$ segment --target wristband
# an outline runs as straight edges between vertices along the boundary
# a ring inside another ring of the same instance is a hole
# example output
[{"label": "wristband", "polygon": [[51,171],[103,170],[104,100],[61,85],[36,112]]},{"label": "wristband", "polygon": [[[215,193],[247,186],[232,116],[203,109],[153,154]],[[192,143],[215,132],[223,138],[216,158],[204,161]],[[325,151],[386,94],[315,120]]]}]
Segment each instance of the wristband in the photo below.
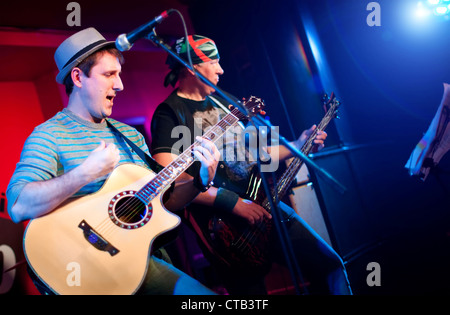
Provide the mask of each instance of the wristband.
[{"label": "wristband", "polygon": [[221,188],[218,188],[217,194],[213,204],[214,207],[220,208],[227,212],[227,213],[231,213],[231,212],[238,201],[239,200],[239,196],[238,194],[234,192],[220,187]]},{"label": "wristband", "polygon": [[205,186],[202,182],[201,176],[198,174],[194,177],[193,182],[193,184],[196,188],[200,190],[200,192],[205,192],[211,187],[213,183],[212,181],[210,182],[206,185]]}]

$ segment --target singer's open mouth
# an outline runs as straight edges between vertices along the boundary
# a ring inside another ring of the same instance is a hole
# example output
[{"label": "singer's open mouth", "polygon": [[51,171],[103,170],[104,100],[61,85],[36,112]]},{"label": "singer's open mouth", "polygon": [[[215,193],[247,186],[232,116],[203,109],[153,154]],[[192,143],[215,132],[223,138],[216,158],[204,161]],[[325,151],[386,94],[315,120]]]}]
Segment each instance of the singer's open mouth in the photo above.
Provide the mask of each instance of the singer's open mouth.
[{"label": "singer's open mouth", "polygon": [[109,95],[105,97],[107,98],[105,99],[108,99],[111,104],[113,103],[113,99],[115,98],[115,95]]}]

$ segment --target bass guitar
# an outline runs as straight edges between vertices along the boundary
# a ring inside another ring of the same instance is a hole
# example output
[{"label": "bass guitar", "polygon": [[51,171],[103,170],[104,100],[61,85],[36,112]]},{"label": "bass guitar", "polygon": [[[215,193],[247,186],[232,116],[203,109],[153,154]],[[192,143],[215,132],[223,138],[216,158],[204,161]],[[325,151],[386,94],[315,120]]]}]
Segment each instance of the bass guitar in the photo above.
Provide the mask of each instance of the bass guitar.
[{"label": "bass guitar", "polygon": [[[225,264],[239,270],[251,273],[265,274],[270,268],[271,262],[269,258],[271,233],[273,225],[272,219],[265,218],[261,223],[254,225],[250,225],[244,220],[232,214],[222,214],[220,215],[214,215],[209,221],[207,234],[209,246],[220,259]],[[285,171],[275,184],[271,190],[271,195],[275,204],[284,197],[295,179],[298,172],[303,165],[303,161],[299,158],[294,158]],[[300,150],[303,154],[308,155],[314,146],[314,140],[318,132],[325,130],[332,119],[336,117],[338,108],[340,104],[335,98],[334,93],[329,97],[324,97],[324,106],[327,110],[325,115],[314,131],[308,138]],[[246,193],[240,196],[244,199],[251,200],[271,212],[269,198],[266,194],[261,182],[262,180],[258,171],[251,174]]]}]

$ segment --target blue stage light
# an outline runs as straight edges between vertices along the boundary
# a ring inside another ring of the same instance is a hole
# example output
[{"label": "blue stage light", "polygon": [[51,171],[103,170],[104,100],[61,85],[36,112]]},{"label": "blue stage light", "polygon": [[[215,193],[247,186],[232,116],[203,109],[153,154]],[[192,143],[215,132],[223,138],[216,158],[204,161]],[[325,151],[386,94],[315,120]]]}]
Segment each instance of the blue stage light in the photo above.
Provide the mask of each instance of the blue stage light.
[{"label": "blue stage light", "polygon": [[[431,14],[431,10],[426,6],[422,3],[424,2],[418,2],[416,12],[416,17],[421,18],[425,18]],[[432,0],[428,0],[430,1]]]},{"label": "blue stage light", "polygon": [[436,16],[440,17],[444,17],[445,20],[448,20],[450,17],[450,0],[427,0],[425,1],[421,1],[417,3],[417,5],[416,16],[421,18],[426,17],[432,13]]},{"label": "blue stage light", "polygon": [[445,6],[440,6],[436,7],[433,11],[435,15],[439,15],[440,16],[445,15],[449,13],[448,11],[449,11],[447,7]]}]

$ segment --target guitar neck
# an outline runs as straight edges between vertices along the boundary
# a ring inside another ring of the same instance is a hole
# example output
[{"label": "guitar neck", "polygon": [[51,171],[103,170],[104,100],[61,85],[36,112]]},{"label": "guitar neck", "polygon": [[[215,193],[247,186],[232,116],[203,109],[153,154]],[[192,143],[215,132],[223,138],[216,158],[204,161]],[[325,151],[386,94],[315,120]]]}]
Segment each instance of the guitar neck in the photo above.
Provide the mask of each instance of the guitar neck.
[{"label": "guitar neck", "polygon": [[[295,157],[289,165],[278,182],[276,186],[272,190],[273,201],[278,200],[284,197],[294,179],[295,179],[298,173],[304,162],[299,157]],[[326,128],[335,115],[335,108],[331,107],[327,112],[319,124],[313,132],[308,138],[302,147],[300,151],[305,155],[309,154],[314,146],[314,140],[318,133]],[[268,198],[265,199],[262,205],[265,209],[269,209],[270,206]]]},{"label": "guitar neck", "polygon": [[[193,149],[201,144],[196,140],[193,144],[162,170],[146,185],[135,195],[143,202],[148,204],[160,193],[174,182],[176,178],[184,172],[194,163],[195,159],[193,153]],[[235,116],[235,110],[229,113],[215,125],[206,132],[203,137],[215,143],[219,139],[221,138],[228,128],[236,124],[240,119]]]}]

